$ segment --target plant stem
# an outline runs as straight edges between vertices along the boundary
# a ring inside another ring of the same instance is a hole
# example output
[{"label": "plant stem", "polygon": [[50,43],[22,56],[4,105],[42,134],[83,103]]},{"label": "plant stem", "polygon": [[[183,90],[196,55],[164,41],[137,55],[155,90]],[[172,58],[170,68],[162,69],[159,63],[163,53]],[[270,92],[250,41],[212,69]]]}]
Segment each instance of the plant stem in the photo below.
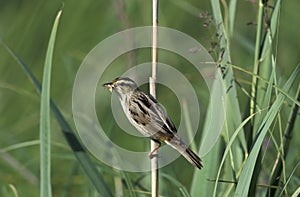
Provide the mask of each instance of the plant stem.
[{"label": "plant stem", "polygon": [[[152,75],[149,80],[149,85],[150,93],[155,99],[156,95],[155,86],[156,75],[157,57],[157,46],[158,42],[157,33],[158,13],[158,0],[153,0],[152,9]],[[152,193],[152,197],[157,197],[158,195],[159,182],[158,175],[159,170],[158,169],[158,160],[157,151],[156,151],[152,154],[154,155],[151,160],[151,173]],[[158,146],[157,142],[152,141],[151,139],[151,150]]]}]

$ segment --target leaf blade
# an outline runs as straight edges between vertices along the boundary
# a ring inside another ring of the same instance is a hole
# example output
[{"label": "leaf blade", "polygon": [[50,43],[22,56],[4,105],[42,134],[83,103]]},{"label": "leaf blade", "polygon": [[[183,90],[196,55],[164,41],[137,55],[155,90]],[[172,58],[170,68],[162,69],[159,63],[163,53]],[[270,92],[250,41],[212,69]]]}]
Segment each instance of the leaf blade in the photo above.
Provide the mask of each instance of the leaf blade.
[{"label": "leaf blade", "polygon": [[51,33],[46,54],[45,62],[44,66],[41,97],[40,120],[40,167],[40,196],[52,196],[51,185],[51,138],[50,115],[50,91],[51,75],[52,63],[54,47],[59,21],[62,11],[60,10],[57,15],[54,22]]}]

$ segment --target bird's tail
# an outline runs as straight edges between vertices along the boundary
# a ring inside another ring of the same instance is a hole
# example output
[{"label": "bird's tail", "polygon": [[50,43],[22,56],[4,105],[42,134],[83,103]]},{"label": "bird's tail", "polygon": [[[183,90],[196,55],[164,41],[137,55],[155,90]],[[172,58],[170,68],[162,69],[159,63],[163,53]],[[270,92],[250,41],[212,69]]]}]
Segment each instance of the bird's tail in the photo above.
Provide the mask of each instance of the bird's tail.
[{"label": "bird's tail", "polygon": [[203,165],[201,163],[202,161],[199,156],[190,149],[178,136],[174,136],[174,138],[172,140],[168,141],[165,142],[175,149],[179,152],[192,164],[199,169],[202,169],[203,167]]}]

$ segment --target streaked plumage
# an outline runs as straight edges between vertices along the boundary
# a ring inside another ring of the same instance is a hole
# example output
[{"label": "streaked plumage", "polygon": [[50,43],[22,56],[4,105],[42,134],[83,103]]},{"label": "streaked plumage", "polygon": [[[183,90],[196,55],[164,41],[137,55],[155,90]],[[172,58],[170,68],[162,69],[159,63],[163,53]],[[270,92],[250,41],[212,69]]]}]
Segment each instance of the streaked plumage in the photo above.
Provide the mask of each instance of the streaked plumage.
[{"label": "streaked plumage", "polygon": [[[113,82],[103,84],[104,87],[108,88],[111,92],[114,91],[116,92],[118,96],[124,111],[128,119],[136,128],[140,132],[145,136],[150,138],[160,144],[161,141],[163,141],[178,151],[191,163],[195,166],[200,169],[202,168],[201,160],[181,139],[177,133],[177,130],[173,123],[169,118],[155,98],[139,90],[135,82],[129,78],[119,77],[112,81]],[[153,151],[149,154],[151,155]]]}]

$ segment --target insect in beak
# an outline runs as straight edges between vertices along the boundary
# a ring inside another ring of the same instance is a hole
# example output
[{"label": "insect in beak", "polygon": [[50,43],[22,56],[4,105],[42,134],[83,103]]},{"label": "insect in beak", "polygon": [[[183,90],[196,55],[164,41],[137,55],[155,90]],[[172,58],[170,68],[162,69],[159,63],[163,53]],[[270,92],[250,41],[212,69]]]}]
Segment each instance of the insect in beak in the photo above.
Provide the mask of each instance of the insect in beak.
[{"label": "insect in beak", "polygon": [[111,93],[114,87],[113,83],[106,83],[102,85],[104,86],[103,87],[107,88]]}]

